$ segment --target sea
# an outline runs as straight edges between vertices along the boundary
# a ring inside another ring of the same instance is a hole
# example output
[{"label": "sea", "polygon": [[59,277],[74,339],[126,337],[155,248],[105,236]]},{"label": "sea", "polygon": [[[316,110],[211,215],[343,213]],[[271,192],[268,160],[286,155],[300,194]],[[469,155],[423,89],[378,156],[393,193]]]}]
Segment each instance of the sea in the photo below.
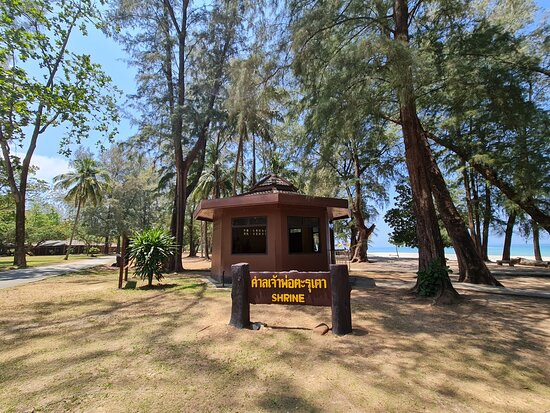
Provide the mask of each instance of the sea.
[{"label": "sea", "polygon": [[[511,244],[511,257],[515,257],[534,258],[533,244]],[[369,246],[368,251],[370,253],[396,253],[396,247],[391,245],[387,246]],[[495,246],[488,245],[488,256],[502,257],[503,245],[493,245]],[[550,244],[540,244],[541,253],[543,260],[550,260]],[[416,253],[419,251],[415,248],[405,247],[398,247],[397,250],[400,253]],[[445,248],[445,252],[449,254],[454,254],[454,249],[452,248]]]}]

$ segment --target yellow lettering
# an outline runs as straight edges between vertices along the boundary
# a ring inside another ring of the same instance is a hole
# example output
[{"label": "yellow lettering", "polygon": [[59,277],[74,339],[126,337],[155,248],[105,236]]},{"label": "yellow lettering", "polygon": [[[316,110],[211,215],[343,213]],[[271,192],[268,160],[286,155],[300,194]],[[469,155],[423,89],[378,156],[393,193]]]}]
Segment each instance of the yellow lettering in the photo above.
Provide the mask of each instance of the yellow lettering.
[{"label": "yellow lettering", "polygon": [[305,299],[304,294],[299,294],[298,297],[298,302],[303,303],[305,303]]},{"label": "yellow lettering", "polygon": [[251,284],[252,288],[256,288],[258,287],[258,283],[257,276],[254,276],[251,282]]},{"label": "yellow lettering", "polygon": [[308,290],[310,294],[311,292],[311,281],[313,280],[307,279],[305,281],[308,287]]}]

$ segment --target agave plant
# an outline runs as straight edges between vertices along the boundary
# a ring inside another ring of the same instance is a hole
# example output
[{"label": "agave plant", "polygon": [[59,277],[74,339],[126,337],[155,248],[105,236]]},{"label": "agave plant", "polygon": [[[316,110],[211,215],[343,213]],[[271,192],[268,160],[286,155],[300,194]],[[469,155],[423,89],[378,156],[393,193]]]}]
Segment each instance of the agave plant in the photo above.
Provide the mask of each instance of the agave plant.
[{"label": "agave plant", "polygon": [[148,287],[152,287],[153,277],[159,281],[163,278],[164,265],[168,258],[174,254],[176,249],[174,238],[161,229],[148,229],[138,233],[130,239],[129,252],[129,258],[135,260],[135,274],[143,279],[148,279]]}]

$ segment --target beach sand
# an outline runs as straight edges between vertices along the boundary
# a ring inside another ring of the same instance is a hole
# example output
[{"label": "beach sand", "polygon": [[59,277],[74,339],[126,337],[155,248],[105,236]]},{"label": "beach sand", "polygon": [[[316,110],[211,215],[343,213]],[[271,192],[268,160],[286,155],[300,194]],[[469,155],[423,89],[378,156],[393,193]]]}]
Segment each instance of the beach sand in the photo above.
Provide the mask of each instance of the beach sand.
[{"label": "beach sand", "polygon": [[[365,276],[371,278],[383,280],[392,280],[415,281],[418,268],[418,254],[413,252],[399,253],[399,259],[395,253],[368,253],[369,263],[349,263],[350,275],[355,276]],[[517,265],[513,267],[506,265],[497,265],[495,260],[501,257],[491,257],[491,262],[487,263],[488,268],[492,273],[505,287],[512,288],[525,288],[546,291],[550,291],[550,269],[540,267]],[[454,283],[458,281],[458,264],[455,254],[446,254],[447,260],[447,264],[452,271],[450,275],[451,279]],[[339,264],[344,262],[337,261]]]},{"label": "beach sand", "polygon": [[[418,259],[418,252],[398,252],[400,253],[392,252],[369,252],[368,255],[369,259],[374,257],[389,258],[401,258]],[[457,261],[457,256],[453,253],[446,253],[446,258],[451,261]],[[488,257],[490,261],[495,262],[503,257],[496,255],[489,255]],[[520,256],[522,258],[534,260],[535,259],[534,255]],[[512,256],[512,258],[518,258],[520,257]]]}]

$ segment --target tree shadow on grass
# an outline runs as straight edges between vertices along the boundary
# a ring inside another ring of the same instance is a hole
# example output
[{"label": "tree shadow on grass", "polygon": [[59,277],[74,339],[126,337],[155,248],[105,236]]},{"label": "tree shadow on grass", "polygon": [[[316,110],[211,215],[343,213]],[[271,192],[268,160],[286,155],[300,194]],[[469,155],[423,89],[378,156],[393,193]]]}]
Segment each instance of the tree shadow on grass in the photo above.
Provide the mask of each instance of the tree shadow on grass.
[{"label": "tree shadow on grass", "polygon": [[200,283],[193,283],[184,285],[176,283],[159,284],[155,284],[151,287],[147,286],[148,285],[138,287],[138,290],[180,290],[193,289],[198,287],[207,286],[207,283],[202,282]]},{"label": "tree shadow on grass", "polygon": [[[504,405],[491,406],[481,394],[468,393],[470,385],[494,386],[499,394],[505,394],[506,387],[516,392],[533,382],[543,385],[547,380],[544,343],[548,341],[548,334],[536,326],[545,318],[550,317],[550,310],[543,300],[474,297],[461,306],[433,307],[421,300],[405,300],[393,290],[357,291],[352,293],[354,333],[341,337],[327,336],[320,338],[292,320],[293,314],[301,314],[305,323],[315,325],[320,316],[329,320],[330,308],[265,306],[256,308],[256,316],[269,324],[269,316],[273,313],[278,329],[257,332],[228,328],[230,301],[228,292],[207,295],[206,284],[180,284],[182,291],[173,288],[153,291],[111,292],[95,302],[100,308],[92,308],[92,298],[62,302],[62,310],[82,311],[79,316],[69,313],[61,318],[42,318],[25,313],[40,325],[16,332],[17,337],[7,343],[4,362],[0,368],[0,382],[7,389],[24,388],[24,400],[40,400],[46,394],[50,399],[40,406],[53,411],[92,408],[104,397],[119,400],[121,395],[134,391],[127,410],[140,410],[139,402],[155,400],[156,393],[141,392],[133,377],[126,377],[118,370],[127,368],[127,359],[147,365],[136,382],[148,379],[147,372],[157,372],[159,378],[172,379],[184,390],[194,389],[190,400],[175,397],[173,406],[159,396],[155,410],[213,410],[232,405],[236,410],[299,411],[331,411],[330,407],[317,403],[316,395],[341,394],[345,405],[338,405],[342,410],[362,400],[363,389],[372,391],[384,400],[404,394],[413,404],[404,405],[401,410],[442,410],[441,398],[454,402],[457,410],[465,409],[473,400],[481,410],[504,410]],[[42,384],[38,390],[18,380],[18,371],[30,370]],[[206,311],[216,311],[228,319],[214,321],[213,328],[205,329],[201,316]],[[108,371],[100,366],[112,357],[119,364]],[[18,325],[16,316],[0,325],[0,330]],[[523,357],[526,352],[540,356],[539,366]],[[63,351],[59,353],[45,344],[48,337]],[[37,303],[52,313],[56,304]],[[361,381],[361,389],[348,387],[354,380]],[[20,347],[38,345],[36,354]],[[315,386],[314,392],[303,379],[308,377]],[[311,371],[326,375],[322,382]],[[122,302],[112,299],[113,294],[126,300]],[[326,369],[310,370],[319,365],[326,365]],[[107,386],[117,380],[114,391]],[[98,345],[99,349],[92,350],[91,345]],[[217,398],[213,403],[207,395]],[[368,337],[360,333],[368,330]]]},{"label": "tree shadow on grass", "polygon": [[[146,285],[141,286],[136,289],[140,290],[163,290],[172,289],[176,287],[181,286],[180,284],[172,283],[164,284],[160,283],[158,284],[154,284],[150,286]],[[184,288],[193,288],[191,287],[187,287],[187,286]]]},{"label": "tree shadow on grass", "polygon": [[[546,354],[550,334],[538,326],[542,321],[550,318],[550,308],[545,300],[512,297],[466,294],[464,303],[455,306],[435,307],[430,305],[430,300],[418,299],[409,299],[400,292],[390,289],[378,288],[374,290],[355,291],[352,295],[352,315],[354,330],[352,334],[337,338],[334,347],[324,347],[312,352],[316,361],[328,363],[338,354],[338,360],[341,366],[358,376],[373,370],[372,359],[386,354],[391,358],[386,365],[397,372],[391,381],[386,374],[372,378],[369,384],[385,394],[409,392],[411,388],[426,388],[426,378],[432,373],[443,379],[440,385],[429,385],[442,395],[447,394],[468,406],[468,398],[474,397],[479,405],[491,408],[482,394],[472,395],[467,385],[464,389],[449,388],[448,383],[469,383],[498,388],[501,393],[506,392],[505,388],[520,392],[532,385],[546,386],[550,379]],[[320,310],[312,307],[288,306],[287,310],[290,317],[297,312],[317,318]],[[286,356],[290,364],[297,364],[309,359],[309,353],[290,352]],[[434,406],[434,400],[424,399],[425,406]],[[262,317],[263,321],[270,325],[270,318]],[[359,339],[368,334],[368,338]]]}]

